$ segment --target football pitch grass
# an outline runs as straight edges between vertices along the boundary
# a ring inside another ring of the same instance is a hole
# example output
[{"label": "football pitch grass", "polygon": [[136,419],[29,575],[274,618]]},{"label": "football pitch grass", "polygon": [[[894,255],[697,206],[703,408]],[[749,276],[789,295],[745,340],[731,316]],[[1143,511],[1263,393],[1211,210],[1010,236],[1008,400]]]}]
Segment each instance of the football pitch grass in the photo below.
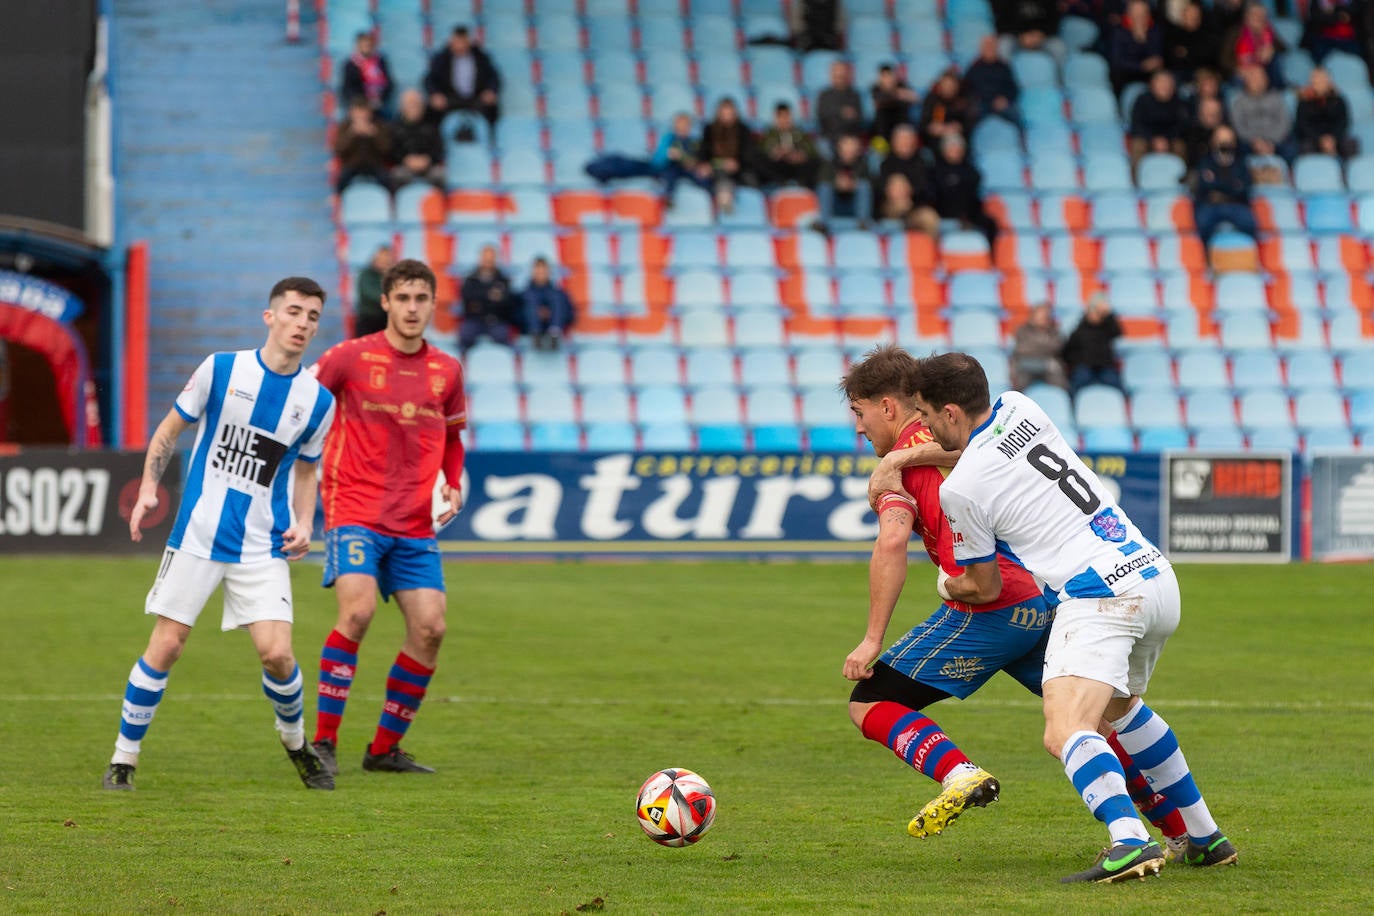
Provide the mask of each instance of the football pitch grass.
[{"label": "football pitch grass", "polygon": [[[140,611],[157,559],[0,558],[0,622],[6,646],[0,671],[0,714],[7,751],[0,783],[0,912],[451,913],[738,913],[742,912],[1293,913],[1368,912],[1371,861],[1374,565],[1180,568],[1185,616],[1157,671],[1150,702],[1173,724],[1213,812],[1240,850],[1239,867],[1204,870],[1167,866],[1161,878],[1115,886],[1061,886],[1058,878],[1088,866],[1107,839],[1040,744],[1039,702],[1002,675],[970,700],[932,706],[931,713],[971,757],[1002,780],[1002,801],[968,813],[939,838],[908,838],[904,826],[935,786],[859,735],[847,719],[841,663],[863,634],[867,588],[863,564],[630,563],[450,564],[450,627],[437,675],[406,745],[436,776],[361,773],[358,763],[379,711],[385,675],[401,639],[399,615],[384,608],[365,643],[342,735],[337,792],[306,792],[278,744],[247,636],[221,633],[215,597],[175,671],[144,747],[134,794],[97,788],[114,740],[123,685],[151,625]],[[715,826],[696,847],[662,849],[643,836],[632,814],[637,787],[664,766],[691,767],[711,782],[720,804]],[[307,683],[307,718],[312,724],[318,648],[334,621],[333,594],[318,588],[319,566],[296,566],[296,648]],[[889,638],[924,617],[936,603],[929,565],[915,566]]]}]

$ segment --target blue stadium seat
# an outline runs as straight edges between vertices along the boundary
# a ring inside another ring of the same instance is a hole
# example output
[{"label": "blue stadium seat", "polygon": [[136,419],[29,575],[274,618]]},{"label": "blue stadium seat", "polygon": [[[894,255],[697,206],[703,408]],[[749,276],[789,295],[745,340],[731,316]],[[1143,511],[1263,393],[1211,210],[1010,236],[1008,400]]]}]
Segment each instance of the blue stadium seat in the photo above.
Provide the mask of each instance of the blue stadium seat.
[{"label": "blue stadium seat", "polygon": [[[1374,390],[1374,349],[1357,349],[1344,352],[1340,359],[1342,387],[1348,392],[1352,393],[1359,390]],[[1292,379],[1290,374],[1290,385]]]},{"label": "blue stadium seat", "polygon": [[1063,69],[1063,81],[1065,85],[1080,86],[1096,86],[1106,88],[1110,87],[1109,70],[1106,60],[1099,54],[1072,50],[1065,59]]},{"label": "blue stadium seat", "polygon": [[1292,421],[1288,396],[1278,387],[1270,387],[1241,392],[1238,398],[1241,426],[1248,430],[1276,427],[1291,428]]},{"label": "blue stadium seat", "polygon": [[[1093,228],[1098,232],[1141,232],[1141,225],[1139,201],[1134,192],[1126,189],[1102,191],[1093,195]],[[1145,245],[1145,240],[1141,238],[1141,243]]]},{"label": "blue stadium seat", "polygon": [[[1337,386],[1337,377],[1334,359],[1329,351],[1323,350],[1298,351],[1291,354],[1285,360],[1287,371],[1287,385],[1290,390],[1299,393],[1310,390],[1334,390]],[[1374,374],[1369,377],[1374,380]]]},{"label": "blue stadium seat", "polygon": [[[1364,431],[1361,435],[1367,437],[1370,432],[1374,432],[1374,387],[1353,392],[1350,398],[1350,417],[1352,426]],[[1366,438],[1366,446],[1371,441]]]},{"label": "blue stadium seat", "polygon": [[1194,428],[1193,433],[1194,448],[1198,450],[1242,450],[1245,444],[1244,437],[1240,429],[1233,422],[1221,423]]},{"label": "blue stadium seat", "polygon": [[1173,190],[1178,189],[1186,176],[1187,166],[1182,159],[1170,153],[1149,153],[1140,159],[1137,165],[1137,175],[1139,187],[1144,191]]},{"label": "blue stadium seat", "polygon": [[1345,190],[1340,160],[1334,156],[1313,153],[1299,156],[1293,164],[1292,175],[1294,187],[1299,192],[1305,194],[1343,194]]},{"label": "blue stadium seat", "polygon": [[1153,277],[1146,271],[1118,271],[1107,275],[1107,297],[1113,308],[1122,318],[1149,318],[1158,317],[1159,307],[1158,293]]},{"label": "blue stadium seat", "polygon": [[1108,452],[1135,453],[1135,438],[1131,430],[1125,426],[1108,426],[1104,427],[1092,427],[1082,429],[1082,443],[1084,451],[1093,452]]},{"label": "blue stadium seat", "polygon": [[[538,149],[517,148],[501,154],[499,161],[501,183],[507,186],[534,186],[543,187],[547,184],[545,157]],[[457,172],[450,174],[462,174]]]},{"label": "blue stadium seat", "polygon": [[[1093,46],[1097,39],[1099,32],[1099,27],[1091,20],[1080,16],[1070,15],[1063,18],[1060,24],[1059,38],[1070,48],[1082,51]],[[1069,83],[1069,76],[1066,69],[1065,81]],[[1092,56],[1086,54],[1082,56]]]},{"label": "blue stadium seat", "polygon": [[830,275],[812,271],[806,274],[803,281],[803,288],[805,300],[812,313],[833,313],[836,303],[832,280]]},{"label": "blue stadium seat", "polygon": [[742,421],[739,393],[733,386],[717,384],[693,389],[691,396],[691,411],[693,422],[697,425],[740,425]]},{"label": "blue stadium seat", "polygon": [[[642,118],[644,111],[644,95],[638,83],[616,83],[599,88],[596,97],[599,116],[605,119],[621,119]],[[684,109],[690,111],[690,104]]]},{"label": "blue stadium seat", "polygon": [[[617,54],[623,49],[628,52],[633,46],[633,20],[623,13],[608,15],[589,15],[585,21],[588,41],[589,53],[597,70],[598,80],[602,78],[597,59],[612,54]],[[631,70],[629,75],[632,80],[635,72]],[[605,85],[604,81],[598,85]]]},{"label": "blue stadium seat", "polygon": [[1297,451],[1299,447],[1299,438],[1297,430],[1291,426],[1269,427],[1249,431],[1249,447],[1253,450],[1272,450]]},{"label": "blue stadium seat", "polygon": [[666,266],[675,271],[681,271],[704,268],[714,270],[720,266],[719,242],[717,234],[713,230],[705,229],[687,229],[671,234],[671,245]]},{"label": "blue stadium seat", "polygon": [[689,60],[685,53],[679,51],[675,53],[666,49],[662,49],[644,57],[645,82],[650,85],[661,84],[689,85],[691,81],[689,73]]},{"label": "blue stadium seat", "polygon": [[1045,51],[1021,50],[1012,55],[1010,63],[1016,81],[1022,89],[1043,86],[1053,87],[1058,85],[1058,69],[1055,59]]},{"label": "blue stadium seat", "polygon": [[1165,380],[1151,387],[1141,387],[1133,391],[1130,403],[1132,424],[1135,429],[1142,430],[1165,428],[1180,428],[1184,426],[1181,404],[1177,391]]},{"label": "blue stadium seat", "polygon": [[1050,191],[1069,192],[1078,190],[1080,186],[1077,166],[1073,160],[1059,157],[1038,160],[1032,163],[1030,181],[1032,186],[1042,192]]},{"label": "blue stadium seat", "polygon": [[735,424],[711,424],[697,427],[698,449],[704,452],[742,452],[747,450],[747,436],[743,426]]},{"label": "blue stadium seat", "polygon": [[1130,350],[1122,354],[1121,365],[1124,387],[1130,392],[1151,389],[1161,385],[1173,385],[1173,360],[1166,350],[1151,348]]},{"label": "blue stadium seat", "polygon": [[1104,271],[1116,272],[1127,271],[1151,271],[1154,267],[1148,241],[1143,235],[1133,233],[1123,233],[1107,236],[1103,241],[1101,252],[1101,263]]},{"label": "blue stadium seat", "polygon": [[[553,220],[549,195],[542,190],[529,188],[515,188],[508,195],[510,206],[505,215],[507,226],[547,226],[553,224]],[[550,257],[556,254],[556,248],[550,247],[543,252]]]},{"label": "blue stadium seat", "polygon": [[745,413],[749,423],[755,426],[774,426],[795,425],[797,421],[797,413],[796,400],[790,387],[775,386],[754,389],[745,393]]},{"label": "blue stadium seat", "polygon": [[1228,393],[1214,389],[1206,391],[1185,392],[1183,397],[1188,426],[1196,433],[1206,429],[1217,427],[1235,427],[1235,413],[1234,402]]},{"label": "blue stadium seat", "polygon": [[1113,387],[1104,385],[1088,385],[1079,390],[1074,399],[1074,409],[1076,425],[1082,430],[1097,427],[1124,427],[1128,424],[1125,398],[1121,391]]},{"label": "blue stadium seat", "polygon": [[837,348],[807,348],[796,353],[795,374],[798,388],[836,388],[845,372],[844,356]]},{"label": "blue stadium seat", "polygon": [[1316,195],[1308,197],[1305,202],[1306,225],[1309,231],[1315,233],[1348,233],[1353,231],[1349,200],[1343,195]]},{"label": "blue stadium seat", "polygon": [[785,425],[772,425],[754,426],[752,430],[753,438],[753,450],[757,452],[793,452],[800,451],[802,444],[802,432],[799,426]]},{"label": "blue stadium seat", "polygon": [[1243,314],[1251,316],[1266,316],[1269,309],[1264,283],[1259,275],[1239,272],[1229,272],[1219,276],[1216,282],[1216,308],[1220,314]]},{"label": "blue stadium seat", "polygon": [[672,117],[679,112],[695,113],[696,109],[696,97],[690,86],[683,84],[649,84],[648,89],[649,117],[657,123],[669,123]]},{"label": "blue stadium seat", "polygon": [[675,190],[673,208],[667,211],[664,222],[666,226],[676,229],[698,227],[708,227],[713,224],[712,201],[708,193],[685,182],[680,182]]},{"label": "blue stadium seat", "polygon": [[641,427],[642,446],[645,451],[686,451],[692,448],[692,435],[690,427],[684,422],[655,421]]},{"label": "blue stadium seat", "polygon": [[754,270],[735,273],[730,279],[730,304],[735,307],[744,309],[759,308],[777,308],[779,301],[779,296],[777,279],[771,272]]},{"label": "blue stadium seat", "polygon": [[1038,404],[1067,437],[1072,436],[1076,437],[1077,433],[1072,404],[1066,391],[1053,385],[1037,383],[1029,386],[1024,390],[1025,394]]},{"label": "blue stadium seat", "polygon": [[716,347],[705,347],[687,351],[684,362],[686,385],[690,388],[724,384],[733,384],[736,376],[734,355],[729,349]]},{"label": "blue stadium seat", "polygon": [[1306,50],[1290,46],[1290,50],[1283,53],[1279,59],[1280,71],[1286,84],[1290,86],[1305,86],[1315,65],[1310,55]]},{"label": "blue stadium seat", "polygon": [[[1019,192],[1026,187],[1024,175],[1024,158],[1019,150],[1002,148],[976,153],[974,163],[982,177],[984,186],[988,191],[1001,192],[1008,191]],[[990,118],[983,122],[988,123],[998,119]]]},{"label": "blue stadium seat", "polygon": [[1275,350],[1267,348],[1239,350],[1231,353],[1231,371],[1233,387],[1239,391],[1272,387],[1282,377],[1279,358]]},{"label": "blue stadium seat", "polygon": [[478,423],[509,420],[519,412],[520,397],[514,383],[478,384],[476,379],[470,379],[467,393],[469,417]]},{"label": "blue stadium seat", "polygon": [[1304,447],[1307,452],[1330,450],[1335,451],[1345,451],[1354,449],[1355,445],[1352,433],[1349,429],[1323,428],[1308,431],[1304,435]]},{"label": "blue stadium seat", "polygon": [[1072,87],[1073,93],[1070,100],[1073,121],[1080,124],[1098,121],[1112,122],[1118,120],[1117,101],[1108,87],[1090,86]]},{"label": "blue stadium seat", "polygon": [[370,182],[359,180],[348,185],[340,195],[340,218],[345,227],[377,226],[390,225],[393,220],[391,195],[386,188]]},{"label": "blue stadium seat", "polygon": [[1230,388],[1230,381],[1225,359],[1220,351],[1209,349],[1190,349],[1177,355],[1176,362],[1179,389],[1186,394],[1212,392]]},{"label": "blue stadium seat", "polygon": [[531,449],[538,451],[579,451],[581,446],[581,431],[576,423],[565,421],[545,421],[531,424],[530,431]]},{"label": "blue stadium seat", "polygon": [[837,426],[844,425],[852,418],[847,405],[837,387],[839,379],[835,379],[828,385],[817,388],[809,387],[801,389],[800,404],[802,422],[810,426]]},{"label": "blue stadium seat", "polygon": [[[498,10],[484,15],[482,26],[481,42],[484,48],[491,50],[506,49],[522,49],[528,47],[529,36],[526,20],[513,10]],[[506,71],[507,79],[517,79],[519,74]],[[510,14],[497,15],[498,12]]]},{"label": "blue stadium seat", "polygon": [[681,380],[680,363],[677,351],[670,347],[636,347],[630,351],[630,377],[635,386],[676,386]]},{"label": "blue stadium seat", "polygon": [[1323,390],[1315,389],[1299,392],[1294,399],[1294,417],[1298,428],[1305,434],[1314,429],[1337,429],[1344,430],[1348,428],[1344,398],[1333,388]]},{"label": "blue stadium seat", "polygon": [[603,385],[623,385],[626,380],[624,352],[615,344],[594,342],[581,344],[576,351],[577,384],[585,390],[587,387]]},{"label": "blue stadium seat", "polygon": [[590,423],[585,426],[586,449],[590,452],[608,452],[631,451],[636,449],[636,432],[633,424],[615,422],[611,423]]},{"label": "blue stadium seat", "polygon": [[776,266],[772,237],[768,231],[759,229],[732,228],[727,225],[725,229],[725,253],[723,263],[732,273],[743,270],[759,271],[764,270],[774,270]]},{"label": "blue stadium seat", "polygon": [[1264,317],[1252,314],[1233,313],[1220,315],[1219,336],[1222,347],[1227,350],[1238,350],[1267,347],[1273,345],[1272,331],[1268,322]]},{"label": "blue stadium seat", "polygon": [[640,424],[685,424],[687,415],[685,397],[682,389],[675,384],[670,385],[652,385],[638,388],[635,393],[636,418]]},{"label": "blue stadium seat", "polygon": [[[691,21],[693,49],[739,47],[739,39],[735,22],[726,15],[695,15]],[[793,79],[789,71],[788,80]]]},{"label": "blue stadium seat", "polygon": [[467,350],[462,360],[465,376],[469,381],[480,380],[481,385],[512,385],[516,382],[517,376],[514,352],[511,348],[483,340]]},{"label": "blue stadium seat", "polygon": [[526,450],[524,425],[517,421],[495,421],[488,423],[477,423],[473,425],[473,446],[485,452],[522,452]]},{"label": "blue stadium seat", "polygon": [[1002,335],[998,313],[990,310],[968,309],[952,313],[949,320],[949,333],[952,344],[959,349],[966,349],[982,346],[1000,347],[1002,343]]},{"label": "blue stadium seat", "polygon": [[1138,439],[1138,448],[1141,453],[1153,453],[1177,450],[1186,450],[1189,446],[1189,436],[1187,430],[1181,427],[1161,427],[1144,429],[1140,431]]},{"label": "blue stadium seat", "polygon": [[881,316],[890,310],[887,300],[886,289],[881,277],[869,272],[846,273],[840,277],[836,304],[842,314],[854,316]]},{"label": "blue stadium seat", "polygon": [[529,388],[552,386],[562,389],[570,388],[572,381],[572,372],[569,355],[563,352],[527,351],[522,356],[519,366],[521,383]]},{"label": "blue stadium seat", "polygon": [[981,310],[1001,308],[1000,275],[994,271],[964,271],[951,276],[948,286],[947,294],[950,307],[956,311],[970,308]]},{"label": "blue stadium seat", "polygon": [[782,346],[785,342],[785,332],[781,314],[775,311],[758,310],[741,313],[735,317],[735,344],[740,347]]},{"label": "blue stadium seat", "polygon": [[585,423],[629,424],[631,419],[631,405],[628,390],[622,385],[599,385],[582,389],[582,408],[581,419]]},{"label": "blue stadium seat", "polygon": [[869,231],[841,231],[833,235],[833,262],[836,269],[854,269],[879,271],[886,268],[886,263],[878,236]]},{"label": "blue stadium seat", "polygon": [[810,425],[807,430],[810,450],[816,452],[836,452],[849,453],[859,450],[860,442],[852,426],[822,425]]},{"label": "blue stadium seat", "polygon": [[[1374,152],[1367,151],[1350,159],[1346,166],[1346,184],[1351,194],[1366,195],[1374,192]],[[1374,147],[1362,146],[1366,150],[1374,150]]]},{"label": "blue stadium seat", "polygon": [[[1128,192],[1134,188],[1129,160],[1122,153],[1089,153],[1084,156],[1083,165],[1084,187],[1091,192],[1104,192],[1111,191]],[[1138,215],[1135,222],[1138,226]]]},{"label": "blue stadium seat", "polygon": [[684,348],[707,347],[728,347],[731,343],[728,319],[721,312],[712,310],[693,310],[683,314],[679,321],[679,341]]},{"label": "blue stadium seat", "polygon": [[719,221],[723,227],[761,228],[768,225],[767,199],[761,190],[748,187],[739,187],[735,190],[733,207],[727,212],[719,214]]},{"label": "blue stadium seat", "polygon": [[686,46],[682,20],[676,16],[644,16],[641,10],[639,21],[639,43],[646,57],[662,52],[672,53],[679,52]]},{"label": "blue stadium seat", "polygon": [[786,351],[779,347],[753,347],[742,350],[740,358],[740,372],[741,384],[747,390],[789,385],[791,381],[790,361]]}]

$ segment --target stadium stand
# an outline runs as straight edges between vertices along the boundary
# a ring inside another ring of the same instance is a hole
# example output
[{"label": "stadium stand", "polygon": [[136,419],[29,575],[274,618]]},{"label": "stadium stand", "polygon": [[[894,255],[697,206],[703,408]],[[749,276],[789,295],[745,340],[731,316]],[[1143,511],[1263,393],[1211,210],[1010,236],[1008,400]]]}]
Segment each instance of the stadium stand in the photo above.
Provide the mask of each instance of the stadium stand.
[{"label": "stadium stand", "polygon": [[[986,118],[970,135],[988,206],[1002,230],[994,244],[949,224],[939,240],[885,226],[815,232],[816,197],[805,189],[739,190],[733,212],[716,212],[710,195],[682,181],[671,209],[645,178],[598,186],[581,169],[598,152],[648,157],[672,114],[686,110],[698,124],[725,94],[736,98],[748,123],[761,129],[777,101],[791,101],[801,124],[814,132],[816,91],[826,86],[831,59],[848,59],[862,92],[879,62],[892,61],[921,95],[943,67],[970,62],[993,20],[987,0],[872,0],[851,21],[848,53],[795,54],[786,48],[749,46],[748,36],[779,28],[779,3],[709,0],[325,0],[321,75],[332,74],[357,28],[375,28],[391,55],[408,55],[402,80],[458,21],[471,25],[503,72],[502,117],[490,142],[450,145],[450,188],[400,193],[390,208],[374,193],[348,193],[335,209],[340,287],[376,240],[392,235],[405,252],[422,251],[443,277],[436,337],[456,350],[454,294],[477,246],[491,240],[515,268],[544,253],[558,264],[579,313],[565,361],[551,373],[520,346],[514,355],[482,345],[467,354],[478,448],[842,449],[862,448],[835,387],[846,365],[875,342],[967,349],[986,359],[993,384],[1006,383],[1009,336],[1034,302],[1051,299],[1062,324],[1072,324],[1090,295],[1103,290],[1122,319],[1123,390],[1091,388],[1074,402],[1059,388],[1031,392],[1082,447],[1107,450],[1365,445],[1374,429],[1374,300],[1367,281],[1374,227],[1374,147],[1347,162],[1312,153],[1277,171],[1285,184],[1256,187],[1253,203],[1260,239],[1222,229],[1208,251],[1196,235],[1184,161],[1169,153],[1147,154],[1133,171],[1125,150],[1130,96],[1119,106],[1104,61],[1089,49],[1096,27],[1071,16],[1050,50],[1014,54],[1023,126]],[[1353,136],[1374,136],[1368,81],[1344,63],[1339,85],[1352,99]],[[1284,72],[1306,75],[1305,51],[1289,51]]]}]

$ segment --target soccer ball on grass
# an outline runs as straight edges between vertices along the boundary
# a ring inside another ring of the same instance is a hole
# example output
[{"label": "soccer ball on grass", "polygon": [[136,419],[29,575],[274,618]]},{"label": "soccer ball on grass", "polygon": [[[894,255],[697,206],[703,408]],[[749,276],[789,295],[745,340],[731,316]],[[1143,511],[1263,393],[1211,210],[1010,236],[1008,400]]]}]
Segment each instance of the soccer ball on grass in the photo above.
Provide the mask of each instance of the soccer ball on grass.
[{"label": "soccer ball on grass", "polygon": [[715,818],[716,802],[710,786],[697,773],[681,768],[669,768],[657,772],[650,776],[640,788],[637,801],[637,816],[641,827],[650,838],[661,845],[679,847],[696,843],[710,828]]}]

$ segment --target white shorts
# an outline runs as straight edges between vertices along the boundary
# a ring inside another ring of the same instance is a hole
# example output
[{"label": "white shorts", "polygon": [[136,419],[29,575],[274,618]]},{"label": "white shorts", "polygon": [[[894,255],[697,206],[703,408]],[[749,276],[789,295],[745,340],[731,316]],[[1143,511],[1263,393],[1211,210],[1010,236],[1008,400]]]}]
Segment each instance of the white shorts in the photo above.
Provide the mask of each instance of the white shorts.
[{"label": "white shorts", "polygon": [[221,630],[228,631],[262,621],[293,622],[291,580],[286,560],[274,558],[252,563],[226,563],[201,558],[167,547],[154,583],[146,599],[145,613],[162,616],[193,627],[214,589],[222,582],[224,587]]},{"label": "white shorts", "polygon": [[1127,595],[1111,598],[1068,599],[1058,606],[1045,652],[1044,681],[1063,676],[1077,676],[1112,685],[1116,697],[1143,695],[1165,643],[1177,628],[1180,619],[1181,601],[1177,580],[1172,568],[1165,567],[1156,577],[1144,581]]}]

